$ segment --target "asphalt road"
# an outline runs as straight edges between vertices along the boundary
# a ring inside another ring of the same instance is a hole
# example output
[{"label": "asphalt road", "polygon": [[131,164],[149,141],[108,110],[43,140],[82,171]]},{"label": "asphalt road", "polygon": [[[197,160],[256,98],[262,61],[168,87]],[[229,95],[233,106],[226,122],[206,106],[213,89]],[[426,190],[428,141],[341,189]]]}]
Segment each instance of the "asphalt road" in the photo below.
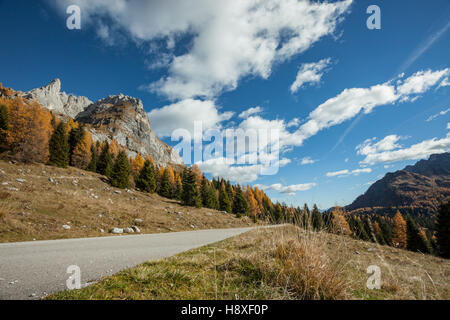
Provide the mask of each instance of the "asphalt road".
[{"label": "asphalt road", "polygon": [[132,267],[147,261],[171,256],[184,251],[202,246],[229,238],[251,230],[251,228],[204,230],[187,232],[126,236],[42,241],[0,244],[0,300],[21,299],[39,299],[47,294],[67,290],[67,282],[73,271],[67,272],[70,266],[78,266],[81,273],[81,284],[84,286],[105,276],[111,275],[124,269]]}]

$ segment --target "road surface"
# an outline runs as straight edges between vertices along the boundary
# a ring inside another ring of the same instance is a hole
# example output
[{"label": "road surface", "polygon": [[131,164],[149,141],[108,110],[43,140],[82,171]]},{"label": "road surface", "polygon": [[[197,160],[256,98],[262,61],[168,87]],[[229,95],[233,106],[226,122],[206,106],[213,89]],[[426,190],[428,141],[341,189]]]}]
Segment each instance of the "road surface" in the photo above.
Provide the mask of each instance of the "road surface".
[{"label": "road surface", "polygon": [[187,250],[199,247],[235,236],[250,230],[250,228],[205,230],[186,232],[93,238],[41,241],[0,244],[0,300],[19,299],[39,299],[47,294],[67,290],[67,281],[73,272],[67,273],[69,266],[78,266],[81,271],[81,284],[84,286],[105,276],[111,275],[124,269],[132,267],[147,261],[171,256]]}]

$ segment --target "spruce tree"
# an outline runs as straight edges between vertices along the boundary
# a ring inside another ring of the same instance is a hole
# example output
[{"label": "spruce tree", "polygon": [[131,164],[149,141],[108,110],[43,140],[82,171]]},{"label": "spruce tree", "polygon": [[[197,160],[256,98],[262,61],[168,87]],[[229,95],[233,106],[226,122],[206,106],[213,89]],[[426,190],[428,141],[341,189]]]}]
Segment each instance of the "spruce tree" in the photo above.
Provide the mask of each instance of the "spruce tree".
[{"label": "spruce tree", "polygon": [[129,161],[125,151],[120,151],[112,169],[111,176],[111,184],[115,187],[124,189],[129,187],[130,167]]},{"label": "spruce tree", "polygon": [[202,206],[201,196],[197,186],[196,177],[194,172],[190,169],[185,168],[183,172],[182,179],[182,203],[185,205],[198,207],[198,208]]},{"label": "spruce tree", "polygon": [[50,140],[49,145],[49,164],[59,167],[63,168],[67,168],[69,164],[69,147],[68,138],[66,132],[66,125],[61,121],[56,128]]},{"label": "spruce tree", "polygon": [[170,181],[168,169],[165,169],[163,175],[161,179],[161,184],[159,190],[159,194],[163,197],[168,198],[172,198],[173,191],[172,189],[172,185]]},{"label": "spruce tree", "polygon": [[109,146],[108,142],[105,142],[105,144],[103,147],[99,157],[98,156],[97,165],[97,172],[108,177],[111,177],[112,170],[113,164],[113,157],[111,153],[110,154]]},{"label": "spruce tree", "polygon": [[219,209],[219,202],[217,197],[216,190],[212,182],[211,184],[205,176],[202,180],[201,193],[203,205],[203,206],[212,209]]},{"label": "spruce tree", "polygon": [[7,135],[9,128],[9,116],[7,107],[5,105],[1,105],[0,108],[0,152],[7,148]]},{"label": "spruce tree", "polygon": [[91,159],[88,165],[87,170],[93,172],[97,172],[97,160],[98,162],[97,155],[97,151],[95,145],[92,145],[91,148]]},{"label": "spruce tree", "polygon": [[445,204],[441,204],[437,217],[436,225],[437,229],[437,235],[436,233],[437,241],[437,245],[440,256],[445,258],[450,259],[450,201]]},{"label": "spruce tree", "polygon": [[410,215],[408,213],[406,222],[407,230],[406,232],[407,236],[407,249],[411,251],[418,251],[424,253],[429,253],[429,249],[427,245],[426,241],[420,233],[419,229],[414,221]]},{"label": "spruce tree", "polygon": [[249,211],[247,202],[240,186],[238,185],[235,189],[235,193],[232,211],[235,214],[239,217],[239,216],[248,214],[248,210]]},{"label": "spruce tree", "polygon": [[228,213],[232,213],[232,207],[231,202],[229,198],[228,194],[224,186],[225,185],[222,185],[219,190],[219,198],[220,210]]},{"label": "spruce tree", "polygon": [[156,189],[156,179],[155,172],[154,168],[152,164],[148,159],[146,162],[145,160],[144,166],[141,170],[135,182],[136,183],[136,187],[140,189],[142,191],[150,193],[154,193]]},{"label": "spruce tree", "polygon": [[69,151],[70,163],[73,167],[73,162],[72,157],[74,150],[77,146],[83,139],[85,135],[86,134],[83,126],[78,126],[80,127],[72,128],[69,134]]},{"label": "spruce tree", "polygon": [[312,224],[314,230],[321,230],[323,227],[323,220],[322,215],[319,210],[316,204],[314,204],[313,209],[311,214]]}]

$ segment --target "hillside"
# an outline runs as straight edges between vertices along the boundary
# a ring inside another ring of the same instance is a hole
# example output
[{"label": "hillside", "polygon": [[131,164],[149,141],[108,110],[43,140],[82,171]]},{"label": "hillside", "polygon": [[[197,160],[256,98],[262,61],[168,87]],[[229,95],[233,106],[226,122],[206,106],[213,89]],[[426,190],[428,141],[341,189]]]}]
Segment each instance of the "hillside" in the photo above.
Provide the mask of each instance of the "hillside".
[{"label": "hillside", "polygon": [[[206,208],[201,209],[181,206],[177,201],[163,198],[155,194],[142,193],[134,190],[122,190],[111,187],[103,176],[74,168],[64,169],[37,164],[33,165],[12,164],[0,159],[0,242],[9,242],[69,238],[109,236],[109,230],[113,228],[126,228],[136,225],[142,233],[153,233],[218,228],[237,227],[255,225],[248,217],[238,218],[232,214],[226,214]],[[70,226],[68,231],[63,226]]]},{"label": "hillside", "polygon": [[[234,238],[177,255],[173,257],[157,261],[149,262],[106,278],[81,290],[67,291],[47,297],[47,299],[134,299],[138,300],[151,299],[206,299],[245,300],[275,299],[279,300],[302,299],[309,300],[332,299],[450,299],[450,262],[441,258],[415,253],[326,233],[308,232],[292,226],[284,226],[276,228],[255,230]],[[367,268],[374,265],[381,269],[381,289],[367,289],[367,280],[372,275],[367,273]]]},{"label": "hillside", "polygon": [[357,198],[353,203],[345,208],[349,211],[358,210],[377,212],[385,212],[390,213],[398,210],[418,214],[432,215],[436,212],[440,203],[450,196],[450,153],[439,154],[431,155],[428,160],[421,160],[412,166],[408,166],[401,170],[391,173],[387,173],[383,178],[376,182],[362,195]]}]

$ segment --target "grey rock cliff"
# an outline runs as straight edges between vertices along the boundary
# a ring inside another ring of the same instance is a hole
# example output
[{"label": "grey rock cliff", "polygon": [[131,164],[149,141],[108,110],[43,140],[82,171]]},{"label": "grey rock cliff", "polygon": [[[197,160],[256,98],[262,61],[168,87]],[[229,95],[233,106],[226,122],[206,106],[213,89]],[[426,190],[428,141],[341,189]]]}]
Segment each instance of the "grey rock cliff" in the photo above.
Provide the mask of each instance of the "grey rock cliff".
[{"label": "grey rock cliff", "polygon": [[156,164],[160,166],[175,165],[184,165],[183,161],[175,150],[160,140],[150,126],[150,122],[141,100],[121,94],[109,96],[94,103],[85,97],[79,97],[61,92],[61,81],[55,78],[49,85],[20,94],[23,98],[38,101],[42,106],[59,114],[71,117],[80,122],[86,124],[86,128],[90,131],[95,141],[109,141],[113,138],[121,145],[127,148],[129,156],[136,156],[138,152],[144,156],[149,155],[154,159]]},{"label": "grey rock cliff", "polygon": [[68,95],[64,92],[61,92],[61,80],[56,79],[46,86],[32,90],[23,94],[23,98],[37,101],[46,108],[57,113],[66,115],[75,118],[77,114],[83,111],[88,106],[92,104],[92,101],[85,97],[80,96]]}]

